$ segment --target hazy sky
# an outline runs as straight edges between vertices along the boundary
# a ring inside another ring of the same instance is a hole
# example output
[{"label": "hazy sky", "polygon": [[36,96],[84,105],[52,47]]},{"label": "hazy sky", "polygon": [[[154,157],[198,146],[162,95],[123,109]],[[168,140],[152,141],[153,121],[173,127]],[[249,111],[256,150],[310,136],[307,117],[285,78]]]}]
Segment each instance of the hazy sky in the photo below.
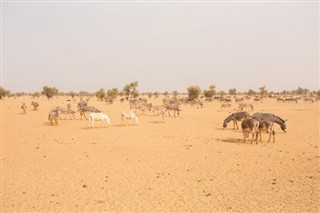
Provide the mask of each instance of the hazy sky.
[{"label": "hazy sky", "polygon": [[75,91],[96,91],[102,87],[106,90],[114,87],[122,90],[125,84],[135,81],[139,82],[138,91],[176,91],[185,92],[190,85],[198,85],[205,90],[212,84],[216,85],[216,89],[227,91],[231,88],[235,88],[239,91],[257,90],[265,84],[268,91],[292,90],[301,87],[316,90],[320,89],[319,82],[319,5],[318,1],[300,2],[250,2],[246,1],[234,2],[83,2],[24,2],[2,1],[2,31],[2,86],[12,92],[24,91],[29,92],[41,91],[44,86],[53,86],[64,92]]}]

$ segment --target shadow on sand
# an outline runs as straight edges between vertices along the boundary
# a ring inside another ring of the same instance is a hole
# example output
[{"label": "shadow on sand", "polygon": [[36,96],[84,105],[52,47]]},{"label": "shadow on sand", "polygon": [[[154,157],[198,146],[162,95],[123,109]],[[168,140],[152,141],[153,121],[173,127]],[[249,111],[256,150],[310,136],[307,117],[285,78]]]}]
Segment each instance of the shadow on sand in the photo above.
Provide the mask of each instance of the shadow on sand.
[{"label": "shadow on sand", "polygon": [[223,139],[216,139],[216,141],[220,142],[235,143],[244,144],[244,143],[243,139],[235,138],[225,138]]}]

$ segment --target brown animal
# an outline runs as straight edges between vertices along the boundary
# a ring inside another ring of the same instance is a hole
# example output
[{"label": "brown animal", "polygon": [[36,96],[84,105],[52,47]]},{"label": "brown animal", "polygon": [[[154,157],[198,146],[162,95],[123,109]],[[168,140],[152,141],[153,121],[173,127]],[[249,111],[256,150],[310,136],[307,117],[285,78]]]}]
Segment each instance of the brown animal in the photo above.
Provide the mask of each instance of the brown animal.
[{"label": "brown animal", "polygon": [[256,136],[255,140],[257,145],[258,141],[257,140],[258,133],[259,123],[259,121],[255,119],[251,118],[246,118],[248,119],[244,119],[241,124],[242,130],[244,137],[244,143],[245,143],[247,138],[248,138],[251,133],[252,135],[251,143],[253,142],[255,134]]},{"label": "brown animal", "polygon": [[55,123],[57,126],[58,124],[58,120],[60,112],[61,114],[60,107],[56,107],[52,109],[51,110],[49,113],[48,118],[49,122],[50,120],[51,126]]},{"label": "brown animal", "polygon": [[23,110],[23,114],[26,114],[27,105],[24,103],[22,103],[21,109]]},{"label": "brown animal", "polygon": [[31,105],[33,106],[33,110],[36,111],[39,106],[39,103],[37,102],[33,102],[32,100]]},{"label": "brown animal", "polygon": [[260,133],[256,136],[260,135],[260,140],[258,141],[261,141],[262,140],[261,133],[262,132],[264,131],[269,134],[269,137],[268,142],[270,142],[271,136],[272,134],[273,136],[273,143],[275,143],[275,134],[273,122],[265,120],[260,120],[259,123],[258,133]]}]

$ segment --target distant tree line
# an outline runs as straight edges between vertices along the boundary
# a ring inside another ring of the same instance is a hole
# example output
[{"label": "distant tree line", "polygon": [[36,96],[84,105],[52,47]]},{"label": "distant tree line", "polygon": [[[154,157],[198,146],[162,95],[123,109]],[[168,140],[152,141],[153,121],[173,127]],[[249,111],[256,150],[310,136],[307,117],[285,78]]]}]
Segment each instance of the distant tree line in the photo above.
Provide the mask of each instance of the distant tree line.
[{"label": "distant tree line", "polygon": [[57,88],[48,86],[44,86],[40,92],[28,93],[24,92],[20,92],[12,93],[8,90],[0,86],[0,99],[4,99],[6,97],[10,97],[31,96],[35,98],[42,96],[44,96],[50,99],[56,96],[83,97],[95,97],[99,100],[103,101],[105,100],[109,100],[113,101],[119,96],[127,98],[138,98],[140,95],[145,96],[157,98],[159,98],[161,94],[165,97],[183,95],[187,95],[189,99],[197,99],[201,97],[210,98],[217,96],[231,95],[229,96],[239,95],[243,95],[256,96],[261,98],[261,100],[266,97],[272,95],[280,95],[284,96],[295,95],[302,96],[309,95],[316,96],[320,97],[320,89],[316,91],[311,91],[308,89],[300,87],[294,90],[285,90],[278,92],[268,91],[265,86],[260,86],[258,91],[251,89],[245,92],[239,92],[234,88],[230,88],[227,92],[223,91],[216,91],[216,85],[210,85],[209,88],[202,91],[198,85],[189,86],[184,93],[180,93],[177,91],[167,92],[169,91],[159,92],[146,92],[140,93],[137,89],[139,85],[138,81],[134,81],[125,85],[121,91],[117,88],[111,88],[106,91],[102,88],[95,92],[90,92],[84,91],[76,92],[72,91],[68,92],[60,92]]}]

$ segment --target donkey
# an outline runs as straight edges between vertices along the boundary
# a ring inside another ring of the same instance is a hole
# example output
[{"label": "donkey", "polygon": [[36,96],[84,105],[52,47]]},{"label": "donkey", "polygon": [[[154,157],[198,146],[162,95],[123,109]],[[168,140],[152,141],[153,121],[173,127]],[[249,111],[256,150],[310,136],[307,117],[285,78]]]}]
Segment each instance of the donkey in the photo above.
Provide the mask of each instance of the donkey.
[{"label": "donkey", "polygon": [[92,127],[94,127],[94,121],[97,120],[103,121],[105,124],[106,127],[108,125],[106,124],[111,125],[111,121],[109,116],[105,114],[101,113],[90,113],[89,116],[89,122],[90,122]]},{"label": "donkey", "polygon": [[242,120],[247,118],[251,116],[250,115],[248,112],[243,111],[241,112],[237,112],[233,113],[226,118],[223,123],[223,128],[226,128],[228,123],[232,120],[233,122],[233,130],[238,129],[238,126],[237,121],[242,121]]},{"label": "donkey", "polygon": [[258,143],[257,138],[258,140],[258,135],[259,121],[255,119],[251,118],[247,118],[242,121],[241,125],[244,138],[244,142],[245,144],[247,137],[248,139],[250,132],[252,135],[251,143],[252,143],[254,139],[254,135],[256,135],[255,142],[256,140],[256,144]]},{"label": "donkey", "polygon": [[26,103],[22,103],[21,109],[23,110],[23,114],[26,114],[26,111],[27,107]]},{"label": "donkey", "polygon": [[[259,121],[258,134],[260,135],[260,139],[259,141],[263,140],[262,139],[261,134],[262,131],[267,131],[265,132],[269,134],[268,144],[270,142],[271,136],[272,134],[273,136],[273,143],[275,143],[275,135],[274,126],[272,121],[262,120]],[[257,136],[258,138],[258,135]]]},{"label": "donkey", "polygon": [[239,110],[243,110],[245,108],[250,108],[252,111],[254,109],[253,105],[248,103],[239,103],[238,108]]},{"label": "donkey", "polygon": [[153,106],[153,113],[158,117],[159,121],[161,117],[164,122],[164,120],[165,114],[167,110],[162,106],[155,105],[157,106]]},{"label": "donkey", "polygon": [[176,111],[178,116],[179,115],[181,114],[179,112],[182,110],[179,108],[179,104],[177,103],[172,103],[170,104],[165,104],[164,107],[166,110],[167,112],[168,110],[168,115],[171,116],[170,113],[170,111],[173,111],[174,113],[174,117],[176,117]]},{"label": "donkey", "polygon": [[60,112],[61,114],[60,107],[55,107],[54,109],[53,107],[49,113],[48,118],[49,122],[50,120],[51,126],[52,126],[55,121],[56,126],[57,124],[58,126],[58,120]]},{"label": "donkey", "polygon": [[80,112],[80,118],[82,121],[82,116],[83,114],[86,119],[87,120],[88,120],[85,113],[88,112],[101,113],[99,112],[101,111],[96,108],[92,106],[88,106],[83,102],[79,102],[78,104],[78,108]]},{"label": "donkey", "polygon": [[135,125],[138,125],[138,118],[133,111],[129,110],[130,111],[123,111],[121,114],[121,118],[122,122],[123,122],[128,119],[132,119]]},{"label": "donkey", "polygon": [[[71,105],[69,104],[68,103],[67,108],[63,107],[59,107],[61,112],[61,114],[63,114],[68,115],[70,119],[75,119],[75,110],[74,112],[71,108]],[[63,119],[66,119],[66,115],[65,118]],[[60,119],[61,119],[61,118],[59,115]]]},{"label": "donkey", "polygon": [[32,100],[31,105],[33,106],[33,110],[36,111],[39,105],[39,103],[37,102],[33,102]]},{"label": "donkey", "polygon": [[278,124],[281,128],[283,132],[287,132],[286,121],[275,115],[270,113],[261,113],[257,112],[259,113],[255,113],[251,116],[254,118],[258,120],[264,120],[274,122]]}]

